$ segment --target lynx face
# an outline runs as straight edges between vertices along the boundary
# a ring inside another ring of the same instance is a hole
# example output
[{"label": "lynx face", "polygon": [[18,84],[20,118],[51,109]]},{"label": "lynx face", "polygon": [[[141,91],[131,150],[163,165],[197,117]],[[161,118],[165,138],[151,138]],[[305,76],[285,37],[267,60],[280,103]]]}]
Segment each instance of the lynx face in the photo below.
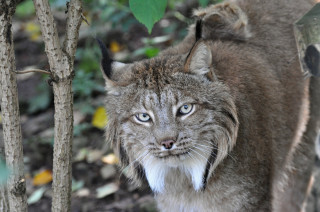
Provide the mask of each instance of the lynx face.
[{"label": "lynx face", "polygon": [[187,57],[185,55],[169,57],[164,56],[124,66],[117,70],[114,69],[106,75],[106,85],[108,93],[106,101],[106,106],[109,119],[106,134],[108,139],[112,144],[120,159],[123,168],[127,167],[132,178],[136,183],[140,184],[142,180],[146,178],[153,192],[163,192],[166,188],[166,180],[171,177],[173,172],[178,171],[187,177],[195,190],[200,190],[205,188],[207,180],[212,174],[215,168],[234,146],[236,138],[238,126],[237,116],[233,99],[224,85],[213,77],[214,74],[211,67],[211,53],[206,43],[198,43]]}]

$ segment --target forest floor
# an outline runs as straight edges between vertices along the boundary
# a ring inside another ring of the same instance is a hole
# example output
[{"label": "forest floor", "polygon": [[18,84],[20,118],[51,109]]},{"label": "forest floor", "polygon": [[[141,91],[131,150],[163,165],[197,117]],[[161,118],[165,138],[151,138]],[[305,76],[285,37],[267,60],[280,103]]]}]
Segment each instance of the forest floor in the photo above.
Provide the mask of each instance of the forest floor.
[{"label": "forest floor", "polygon": [[[157,211],[153,196],[148,188],[139,189],[131,185],[124,173],[117,168],[117,162],[108,144],[104,143],[104,130],[94,124],[94,117],[98,110],[104,104],[103,80],[99,70],[99,65],[97,49],[93,35],[99,35],[111,50],[115,58],[126,62],[152,56],[160,50],[173,44],[175,39],[180,39],[185,34],[188,20],[181,21],[181,17],[170,15],[156,25],[150,37],[145,28],[136,23],[132,24],[126,29],[115,27],[103,27],[83,26],[81,30],[76,62],[76,77],[74,82],[75,104],[74,114],[75,118],[75,129],[73,145],[73,162],[72,167],[73,187],[71,212],[101,212],[105,211],[146,212]],[[53,99],[51,87],[46,83],[47,77],[32,73],[18,76],[18,84],[24,152],[24,156],[27,190],[29,201],[29,212],[51,211],[51,177],[53,150]],[[48,64],[44,51],[44,47],[36,25],[34,26],[35,18],[33,14],[26,19],[16,18],[13,25],[17,70],[23,70],[33,67],[44,69],[48,69]],[[312,212],[320,211],[320,163],[317,158],[315,165],[315,182],[308,200],[307,211]],[[58,23],[59,34],[63,35],[65,24],[63,12],[57,11],[55,16]],[[186,17],[190,16],[193,1],[187,1],[191,4],[177,10]],[[0,122],[0,151],[3,145],[2,127]],[[169,26],[175,26],[169,32],[165,31]],[[129,17],[127,21],[132,21],[133,17]]]}]

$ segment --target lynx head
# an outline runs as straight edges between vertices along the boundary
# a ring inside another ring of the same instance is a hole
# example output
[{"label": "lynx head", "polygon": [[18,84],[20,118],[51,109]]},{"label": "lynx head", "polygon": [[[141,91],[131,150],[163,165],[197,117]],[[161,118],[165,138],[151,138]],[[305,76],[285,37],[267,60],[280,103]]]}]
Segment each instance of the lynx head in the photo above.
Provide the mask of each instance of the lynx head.
[{"label": "lynx head", "polygon": [[154,192],[162,192],[166,189],[166,181],[173,171],[178,171],[186,176],[189,181],[197,191],[205,188],[207,180],[212,174],[216,166],[224,159],[235,144],[238,128],[238,120],[234,101],[226,86],[218,80],[214,73],[210,46],[210,42],[198,41],[188,55],[162,56],[129,64],[121,64],[110,59],[104,47],[101,48],[103,53],[102,68],[105,75],[107,95],[106,100],[106,107],[109,121],[106,130],[106,136],[120,159],[121,166],[127,169],[133,181],[139,184],[146,179]]}]

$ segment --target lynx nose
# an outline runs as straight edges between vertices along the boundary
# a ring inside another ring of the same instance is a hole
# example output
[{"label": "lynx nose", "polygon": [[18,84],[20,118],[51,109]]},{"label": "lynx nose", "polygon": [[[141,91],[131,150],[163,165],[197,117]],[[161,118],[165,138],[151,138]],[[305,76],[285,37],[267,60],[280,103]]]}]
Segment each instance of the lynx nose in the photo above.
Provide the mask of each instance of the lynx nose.
[{"label": "lynx nose", "polygon": [[171,149],[173,145],[175,142],[174,140],[165,140],[160,143],[165,149]]}]

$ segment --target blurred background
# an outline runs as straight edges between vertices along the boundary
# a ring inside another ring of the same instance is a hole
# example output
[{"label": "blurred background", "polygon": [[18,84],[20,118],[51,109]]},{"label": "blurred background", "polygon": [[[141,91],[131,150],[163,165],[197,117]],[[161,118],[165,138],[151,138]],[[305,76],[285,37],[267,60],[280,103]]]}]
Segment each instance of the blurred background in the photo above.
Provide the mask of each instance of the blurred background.
[{"label": "blurred background", "polygon": [[[160,51],[177,43],[187,34],[187,26],[192,23],[192,9],[212,3],[221,2],[217,0],[168,0],[168,5],[164,17],[154,25],[151,35],[147,29],[135,19],[130,10],[128,0],[83,0],[83,13],[87,21],[82,23],[75,60],[75,77],[73,81],[74,103],[74,128],[73,157],[72,212],[101,211],[156,211],[154,200],[148,188],[138,189],[130,184],[126,177],[125,171],[118,170],[116,165],[118,161],[109,146],[104,142],[103,129],[107,121],[104,108],[104,81],[100,72],[100,53],[95,37],[101,39],[107,46],[112,54],[114,59],[123,62],[128,62],[156,56]],[[37,73],[30,73],[18,75],[18,87],[23,138],[25,171],[26,175],[29,211],[51,211],[51,193],[53,145],[53,123],[54,115],[52,87],[47,83],[48,76]],[[23,0],[17,7],[13,22],[13,29],[16,63],[16,67],[18,71],[33,69],[49,70],[47,58],[44,52],[44,47],[32,0]],[[66,24],[66,0],[50,0],[51,7],[56,22],[61,44],[63,43]],[[315,211],[320,208],[320,186],[318,181],[316,187],[312,192],[310,211]],[[0,155],[3,150],[2,129],[0,116]]]}]

